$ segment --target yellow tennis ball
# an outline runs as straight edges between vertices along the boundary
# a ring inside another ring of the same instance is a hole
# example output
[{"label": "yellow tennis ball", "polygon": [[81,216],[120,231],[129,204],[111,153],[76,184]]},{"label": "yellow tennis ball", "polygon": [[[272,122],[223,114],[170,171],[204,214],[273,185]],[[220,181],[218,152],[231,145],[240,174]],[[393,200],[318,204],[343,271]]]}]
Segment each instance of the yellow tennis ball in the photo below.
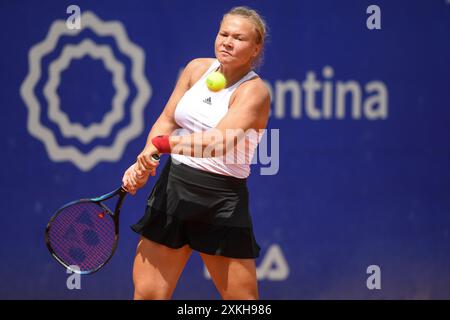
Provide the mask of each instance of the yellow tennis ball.
[{"label": "yellow tennis ball", "polygon": [[222,73],[217,71],[209,74],[206,80],[206,84],[209,90],[216,92],[222,90],[226,85],[226,79]]}]

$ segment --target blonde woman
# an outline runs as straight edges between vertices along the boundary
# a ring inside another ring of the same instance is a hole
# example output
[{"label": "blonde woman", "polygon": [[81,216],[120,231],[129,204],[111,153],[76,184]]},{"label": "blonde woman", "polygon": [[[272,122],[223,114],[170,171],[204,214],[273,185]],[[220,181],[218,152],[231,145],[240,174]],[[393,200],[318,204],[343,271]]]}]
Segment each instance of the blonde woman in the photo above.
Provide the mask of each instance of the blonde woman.
[{"label": "blonde woman", "polygon": [[[260,61],[266,37],[266,24],[256,11],[246,7],[236,7],[224,15],[215,42],[215,58],[201,58],[192,60],[185,68],[163,111],[150,131],[145,148],[138,156],[136,162],[124,174],[123,183],[130,193],[134,193],[145,185],[150,175],[154,175],[158,164],[151,155],[168,153],[170,156],[149,197],[147,209],[142,219],[131,228],[141,236],[137,249],[133,271],[135,290],[134,299],[170,299],[181,273],[193,250],[198,251],[207,268],[218,291],[223,299],[259,299],[254,258],[258,257],[260,249],[255,239],[249,208],[246,180],[250,173],[250,161],[242,162],[224,161],[226,152],[229,141],[217,138],[218,134],[224,137],[230,129],[246,133],[250,130],[258,131],[266,128],[269,114],[270,96],[265,84],[253,70]],[[227,80],[226,88],[218,92],[209,91],[204,80],[212,71],[221,71]],[[250,159],[260,139],[247,139],[248,144],[245,150],[237,149],[237,157]],[[206,152],[212,144],[214,148],[213,154]],[[172,134],[181,128],[184,134]]]}]

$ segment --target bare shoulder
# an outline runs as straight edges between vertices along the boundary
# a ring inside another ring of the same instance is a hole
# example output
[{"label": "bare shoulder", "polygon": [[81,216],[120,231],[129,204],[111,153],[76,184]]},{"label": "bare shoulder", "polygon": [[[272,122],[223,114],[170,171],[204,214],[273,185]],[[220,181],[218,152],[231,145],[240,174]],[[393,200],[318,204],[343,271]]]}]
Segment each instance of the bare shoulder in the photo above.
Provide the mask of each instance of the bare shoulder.
[{"label": "bare shoulder", "polygon": [[268,87],[260,77],[256,77],[247,81],[246,81],[239,86],[235,92],[235,97],[243,97],[247,98],[251,96],[262,102],[270,102],[270,95]]},{"label": "bare shoulder", "polygon": [[192,60],[187,64],[185,69],[189,76],[189,86],[191,86],[200,79],[203,74],[204,74],[214,61],[216,59],[212,58],[197,58]]},{"label": "bare shoulder", "polygon": [[206,69],[212,64],[215,59],[213,58],[197,58],[192,60],[187,64],[186,68],[199,68],[206,67]]},{"label": "bare shoulder", "polygon": [[243,83],[236,89],[231,98],[229,107],[230,113],[230,117],[235,119],[234,122],[239,123],[243,118],[246,123],[240,122],[240,127],[247,129],[247,128],[262,129],[266,128],[270,110],[270,92],[264,81],[257,77],[255,78],[248,80]]}]

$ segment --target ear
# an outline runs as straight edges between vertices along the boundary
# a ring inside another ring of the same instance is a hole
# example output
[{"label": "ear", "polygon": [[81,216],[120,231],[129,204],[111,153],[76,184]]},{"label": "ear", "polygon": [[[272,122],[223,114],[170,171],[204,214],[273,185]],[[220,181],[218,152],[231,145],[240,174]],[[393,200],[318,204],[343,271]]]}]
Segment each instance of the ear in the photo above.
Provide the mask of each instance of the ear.
[{"label": "ear", "polygon": [[256,58],[260,53],[262,48],[262,44],[256,44],[255,49],[253,56],[253,58]]}]

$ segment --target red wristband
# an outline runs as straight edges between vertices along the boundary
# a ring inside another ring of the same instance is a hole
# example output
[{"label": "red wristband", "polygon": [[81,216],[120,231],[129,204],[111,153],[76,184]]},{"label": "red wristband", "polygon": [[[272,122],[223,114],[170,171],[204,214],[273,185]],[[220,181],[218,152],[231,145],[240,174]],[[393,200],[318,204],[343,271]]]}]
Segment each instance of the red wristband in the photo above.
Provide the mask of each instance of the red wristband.
[{"label": "red wristband", "polygon": [[159,153],[171,153],[171,149],[169,141],[169,136],[167,135],[162,135],[154,137],[151,141],[152,143],[156,148],[157,148]]}]

